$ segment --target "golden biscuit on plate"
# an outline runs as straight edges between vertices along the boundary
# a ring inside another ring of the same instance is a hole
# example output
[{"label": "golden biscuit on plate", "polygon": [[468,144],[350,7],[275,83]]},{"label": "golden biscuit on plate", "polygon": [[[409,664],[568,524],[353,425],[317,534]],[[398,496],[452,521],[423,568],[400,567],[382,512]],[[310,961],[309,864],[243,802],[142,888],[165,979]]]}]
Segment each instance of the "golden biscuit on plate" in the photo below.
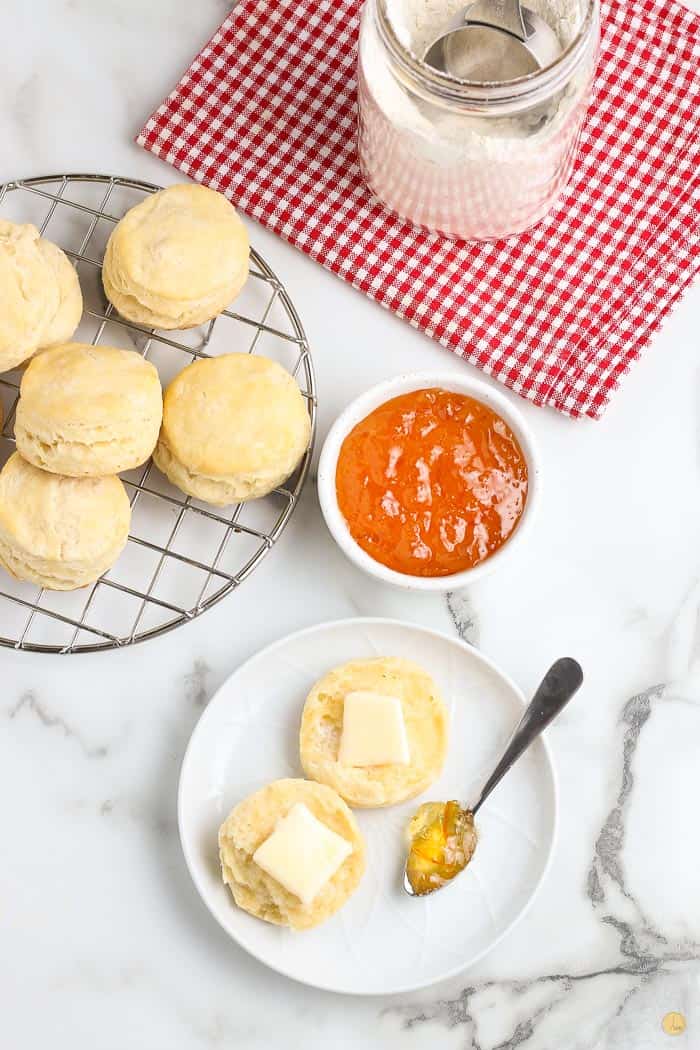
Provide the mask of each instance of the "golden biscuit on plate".
[{"label": "golden biscuit on plate", "polygon": [[127,212],[112,232],[106,248],[102,274],[104,289],[108,298],[123,317],[138,324],[163,329],[186,329],[210,320],[230,304],[240,291],[248,276],[250,247],[246,228],[231,204],[222,194],[199,185],[180,184],[153,194]]},{"label": "golden biscuit on plate", "polygon": [[[412,661],[389,657],[348,662],[332,670],[314,685],[305,702],[300,729],[300,753],[302,766],[307,776],[334,789],[351,806],[372,808],[386,806],[410,799],[424,791],[440,774],[446,756],[448,743],[448,714],[436,684],[428,673]],[[353,701],[353,719],[349,721],[345,701]]]},{"label": "golden biscuit on plate", "polygon": [[55,245],[41,237],[35,226],[0,220],[0,372],[17,367],[40,350],[56,342],[70,338],[78,325],[82,310],[82,299],[77,274],[64,253]]},{"label": "golden biscuit on plate", "polygon": [[76,479],[45,472],[31,465],[15,452],[0,471],[0,564],[14,576],[52,590],[71,590],[84,586],[100,577],[116,560],[127,542],[131,510],[125,488],[117,477]]},{"label": "golden biscuit on plate", "polygon": [[297,467],[308,445],[311,425],[305,401],[294,378],[277,363],[261,356],[236,353],[199,360],[185,368],[170,384],[165,392],[162,428],[153,460],[171,482],[187,494],[209,503],[222,506],[263,496],[285,481]]},{"label": "golden biscuit on plate", "polygon": [[22,379],[15,424],[16,447],[27,461],[44,470],[73,477],[101,477],[134,468],[149,459],[157,440],[162,417],[162,392],[157,369],[135,351],[104,346],[67,343],[46,350],[31,361]]},{"label": "golden biscuit on plate", "polygon": [[[365,847],[354,816],[340,797],[328,787],[301,779],[282,779],[271,783],[236,805],[219,829],[219,846],[223,880],[229,887],[237,905],[251,914],[268,922],[299,930],[319,925],[340,909],[358,886],[365,869]],[[328,878],[313,881],[319,861],[333,871]],[[278,843],[271,841],[274,833],[288,837]],[[284,821],[294,821],[292,838],[288,838],[290,829]],[[295,887],[296,893],[286,887],[280,879]],[[311,896],[300,897],[308,886]],[[276,879],[266,868],[277,871]]]}]

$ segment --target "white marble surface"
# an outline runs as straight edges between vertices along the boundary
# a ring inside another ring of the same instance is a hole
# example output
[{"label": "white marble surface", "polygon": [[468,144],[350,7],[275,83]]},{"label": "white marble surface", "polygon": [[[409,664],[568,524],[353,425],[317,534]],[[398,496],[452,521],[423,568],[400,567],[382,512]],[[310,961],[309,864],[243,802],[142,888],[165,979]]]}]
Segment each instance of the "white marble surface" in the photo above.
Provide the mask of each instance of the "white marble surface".
[{"label": "white marble surface", "polygon": [[[683,300],[600,423],[576,423],[524,406],[543,449],[545,482],[540,521],[527,550],[501,574],[447,600],[398,593],[370,583],[340,557],[321,523],[312,484],[279,547],[238,593],[183,630],[123,652],[61,659],[0,651],[0,1022],[3,1046],[150,1050],[210,1048],[319,1048],[597,1050],[696,1047],[700,1041],[700,826],[698,822],[700,711],[700,483],[700,414],[697,345],[700,291],[696,286]],[[459,634],[482,648],[529,690],[552,657],[571,651],[585,665],[586,689],[550,733],[559,771],[563,820],[556,861],[528,918],[482,964],[442,987],[397,1000],[351,1000],[302,988],[264,970],[230,943],[204,910],[185,872],[175,827],[175,789],[184,746],[203,705],[235,665],[262,645],[300,626],[353,613],[394,615]],[[87,0],[8,0],[4,14],[0,179],[52,171],[110,171],[171,183],[176,173],[132,145],[134,131],[227,11],[219,0],[91,3]],[[320,389],[320,435],[350,397],[375,381],[407,368],[466,367],[262,230],[252,236],[290,286],[312,342]],[[673,1040],[661,1030],[661,1017],[673,1008],[686,1014],[688,1030]]]}]

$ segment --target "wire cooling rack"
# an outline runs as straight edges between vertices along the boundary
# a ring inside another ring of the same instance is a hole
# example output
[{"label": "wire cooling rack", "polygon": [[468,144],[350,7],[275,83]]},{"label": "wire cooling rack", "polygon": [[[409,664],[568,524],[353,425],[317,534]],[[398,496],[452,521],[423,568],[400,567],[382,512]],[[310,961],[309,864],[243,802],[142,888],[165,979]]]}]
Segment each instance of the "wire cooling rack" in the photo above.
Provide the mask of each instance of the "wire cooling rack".
[{"label": "wire cooling rack", "polygon": [[[232,351],[259,353],[279,361],[295,376],[307,404],[312,426],[309,447],[294,477],[265,498],[220,509],[185,496],[166,481],[151,462],[122,476],[132,503],[132,523],[128,544],[116,564],[92,586],[73,592],[49,592],[14,579],[0,569],[0,645],[17,649],[56,653],[75,653],[121,647],[155,636],[190,621],[230,593],[251,574],[278,539],[291,516],[308,473],[315,431],[316,395],[313,365],[304,330],[286,289],[259,253],[252,249],[250,278],[232,307],[201,328],[167,333],[134,325],[121,318],[105,298],[101,280],[102,256],[111,230],[128,209],[161,187],[135,180],[105,175],[49,175],[0,185],[0,217],[35,224],[44,236],[58,244],[75,263],[83,291],[84,313],[74,341],[134,348],[157,366],[164,386],[190,361]],[[13,426],[21,372],[0,375],[0,395],[5,413],[0,442],[0,463],[4,463],[14,448]]]}]

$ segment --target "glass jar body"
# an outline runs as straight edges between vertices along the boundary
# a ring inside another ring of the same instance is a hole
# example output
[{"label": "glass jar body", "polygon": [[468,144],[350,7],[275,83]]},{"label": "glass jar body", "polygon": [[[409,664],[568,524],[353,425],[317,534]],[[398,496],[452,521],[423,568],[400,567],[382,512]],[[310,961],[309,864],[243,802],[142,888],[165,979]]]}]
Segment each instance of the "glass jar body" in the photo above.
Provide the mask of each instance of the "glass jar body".
[{"label": "glass jar body", "polygon": [[549,76],[548,82],[539,86],[535,79],[508,98],[494,89],[492,99],[485,84],[474,99],[466,87],[448,93],[403,64],[384,38],[378,18],[377,0],[366,0],[361,19],[358,65],[358,147],[362,174],[375,195],[396,214],[428,229],[458,239],[496,240],[520,233],[537,223],[553,206],[570,176],[581,126],[589,102],[599,37],[597,5],[588,20],[586,37],[579,45],[575,61],[562,76]]}]

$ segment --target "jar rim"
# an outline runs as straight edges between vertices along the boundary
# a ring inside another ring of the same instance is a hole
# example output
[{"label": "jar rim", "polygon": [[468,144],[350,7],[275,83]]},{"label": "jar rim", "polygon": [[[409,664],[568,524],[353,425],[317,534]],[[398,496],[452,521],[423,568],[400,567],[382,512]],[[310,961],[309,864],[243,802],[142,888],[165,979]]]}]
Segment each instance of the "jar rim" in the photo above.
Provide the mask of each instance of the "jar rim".
[{"label": "jar rim", "polygon": [[575,37],[553,63],[529,74],[506,82],[492,82],[470,81],[436,69],[416,57],[398,38],[387,11],[387,0],[367,0],[374,8],[375,21],[381,40],[401,70],[417,86],[428,92],[431,96],[448,102],[490,106],[494,103],[531,103],[534,96],[554,92],[565,82],[587,54],[591,34],[597,24],[599,0],[588,0],[585,14]]}]

